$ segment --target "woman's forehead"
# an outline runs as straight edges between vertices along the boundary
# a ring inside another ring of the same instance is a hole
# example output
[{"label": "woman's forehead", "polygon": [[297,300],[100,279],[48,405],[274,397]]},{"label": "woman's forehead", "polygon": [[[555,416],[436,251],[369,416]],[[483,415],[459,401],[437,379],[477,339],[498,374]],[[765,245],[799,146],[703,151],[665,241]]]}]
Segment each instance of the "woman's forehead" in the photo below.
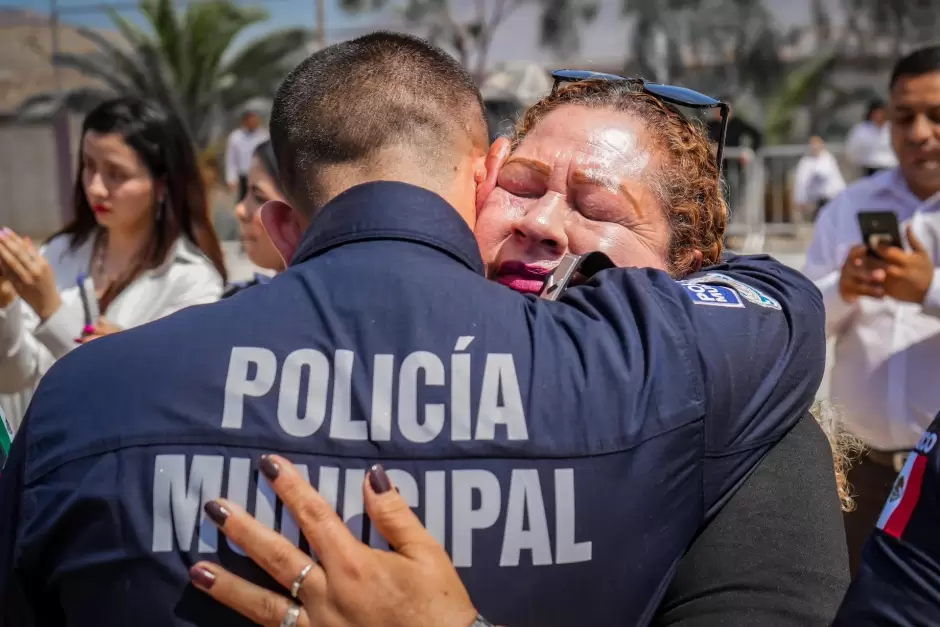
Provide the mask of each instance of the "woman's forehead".
[{"label": "woman's forehead", "polygon": [[509,160],[524,159],[531,163],[541,163],[548,169],[576,165],[580,167],[618,170],[622,174],[642,172],[649,164],[650,154],[648,136],[641,121],[629,114],[606,109],[590,109],[578,106],[565,106],[553,111],[534,126],[519,145]]}]

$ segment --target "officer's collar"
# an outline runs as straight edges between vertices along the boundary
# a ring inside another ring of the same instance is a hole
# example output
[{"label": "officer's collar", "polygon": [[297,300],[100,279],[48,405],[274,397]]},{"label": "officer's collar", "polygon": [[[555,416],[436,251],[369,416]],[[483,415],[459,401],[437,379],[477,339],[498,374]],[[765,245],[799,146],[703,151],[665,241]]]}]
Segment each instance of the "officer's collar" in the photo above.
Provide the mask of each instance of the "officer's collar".
[{"label": "officer's collar", "polygon": [[438,195],[422,188],[399,182],[379,181],[356,186],[344,192],[325,205],[313,219],[294,255],[290,265],[297,265],[331,248],[353,242],[384,239],[412,241],[435,248],[449,255],[479,274],[484,274],[484,265],[473,233],[454,208]]}]

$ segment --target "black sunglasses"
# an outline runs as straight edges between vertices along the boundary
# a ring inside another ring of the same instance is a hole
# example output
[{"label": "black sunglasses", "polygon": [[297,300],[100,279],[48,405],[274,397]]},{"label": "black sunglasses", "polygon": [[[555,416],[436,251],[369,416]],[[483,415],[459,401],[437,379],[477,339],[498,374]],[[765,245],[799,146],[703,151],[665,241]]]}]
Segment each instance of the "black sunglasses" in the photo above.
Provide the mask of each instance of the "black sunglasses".
[{"label": "black sunglasses", "polygon": [[554,81],[551,94],[554,95],[559,85],[566,83],[578,82],[587,80],[626,81],[636,85],[645,92],[667,103],[684,107],[702,109],[715,108],[719,109],[721,117],[721,123],[716,154],[718,172],[720,177],[723,167],[723,154],[730,110],[729,105],[714,98],[684,87],[654,83],[649,83],[640,78],[630,78],[617,75],[583,70],[563,70],[555,70],[552,74]]}]

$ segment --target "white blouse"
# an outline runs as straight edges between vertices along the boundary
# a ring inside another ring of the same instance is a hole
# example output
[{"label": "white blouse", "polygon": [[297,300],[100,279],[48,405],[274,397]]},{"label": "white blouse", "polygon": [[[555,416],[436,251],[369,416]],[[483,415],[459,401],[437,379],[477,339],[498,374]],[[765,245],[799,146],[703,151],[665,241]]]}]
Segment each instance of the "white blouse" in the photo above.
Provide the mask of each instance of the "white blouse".
[{"label": "white blouse", "polygon": [[[84,311],[77,282],[80,275],[89,274],[94,244],[94,237],[74,251],[69,249],[68,236],[59,236],[40,250],[53,269],[62,305],[52,316],[42,323],[29,305],[18,298],[0,312],[0,405],[14,429],[18,427],[30,398],[40,379],[56,360],[78,346],[74,340],[80,336],[85,323]],[[209,259],[185,236],[177,240],[163,264],[140,275],[114,299],[103,316],[110,322],[122,328],[134,327],[157,319],[192,305],[214,302],[219,299],[223,290],[223,280]]]}]

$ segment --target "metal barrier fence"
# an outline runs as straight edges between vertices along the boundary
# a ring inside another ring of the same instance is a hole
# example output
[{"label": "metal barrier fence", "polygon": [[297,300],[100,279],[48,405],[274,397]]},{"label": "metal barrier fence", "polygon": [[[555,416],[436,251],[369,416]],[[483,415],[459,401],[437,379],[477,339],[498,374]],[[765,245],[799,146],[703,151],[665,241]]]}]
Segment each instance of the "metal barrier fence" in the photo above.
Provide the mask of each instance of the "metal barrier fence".
[{"label": "metal barrier fence", "polygon": [[[730,213],[727,232],[729,236],[743,239],[738,248],[747,252],[759,252],[764,250],[767,237],[797,238],[811,229],[812,223],[811,216],[802,214],[793,199],[792,193],[796,168],[800,158],[807,154],[807,145],[778,145],[762,148],[756,152],[747,148],[727,148],[725,154],[725,190]],[[827,149],[836,157],[845,180],[849,182],[857,178],[858,172],[845,161],[844,147],[840,144],[827,144]]]}]

